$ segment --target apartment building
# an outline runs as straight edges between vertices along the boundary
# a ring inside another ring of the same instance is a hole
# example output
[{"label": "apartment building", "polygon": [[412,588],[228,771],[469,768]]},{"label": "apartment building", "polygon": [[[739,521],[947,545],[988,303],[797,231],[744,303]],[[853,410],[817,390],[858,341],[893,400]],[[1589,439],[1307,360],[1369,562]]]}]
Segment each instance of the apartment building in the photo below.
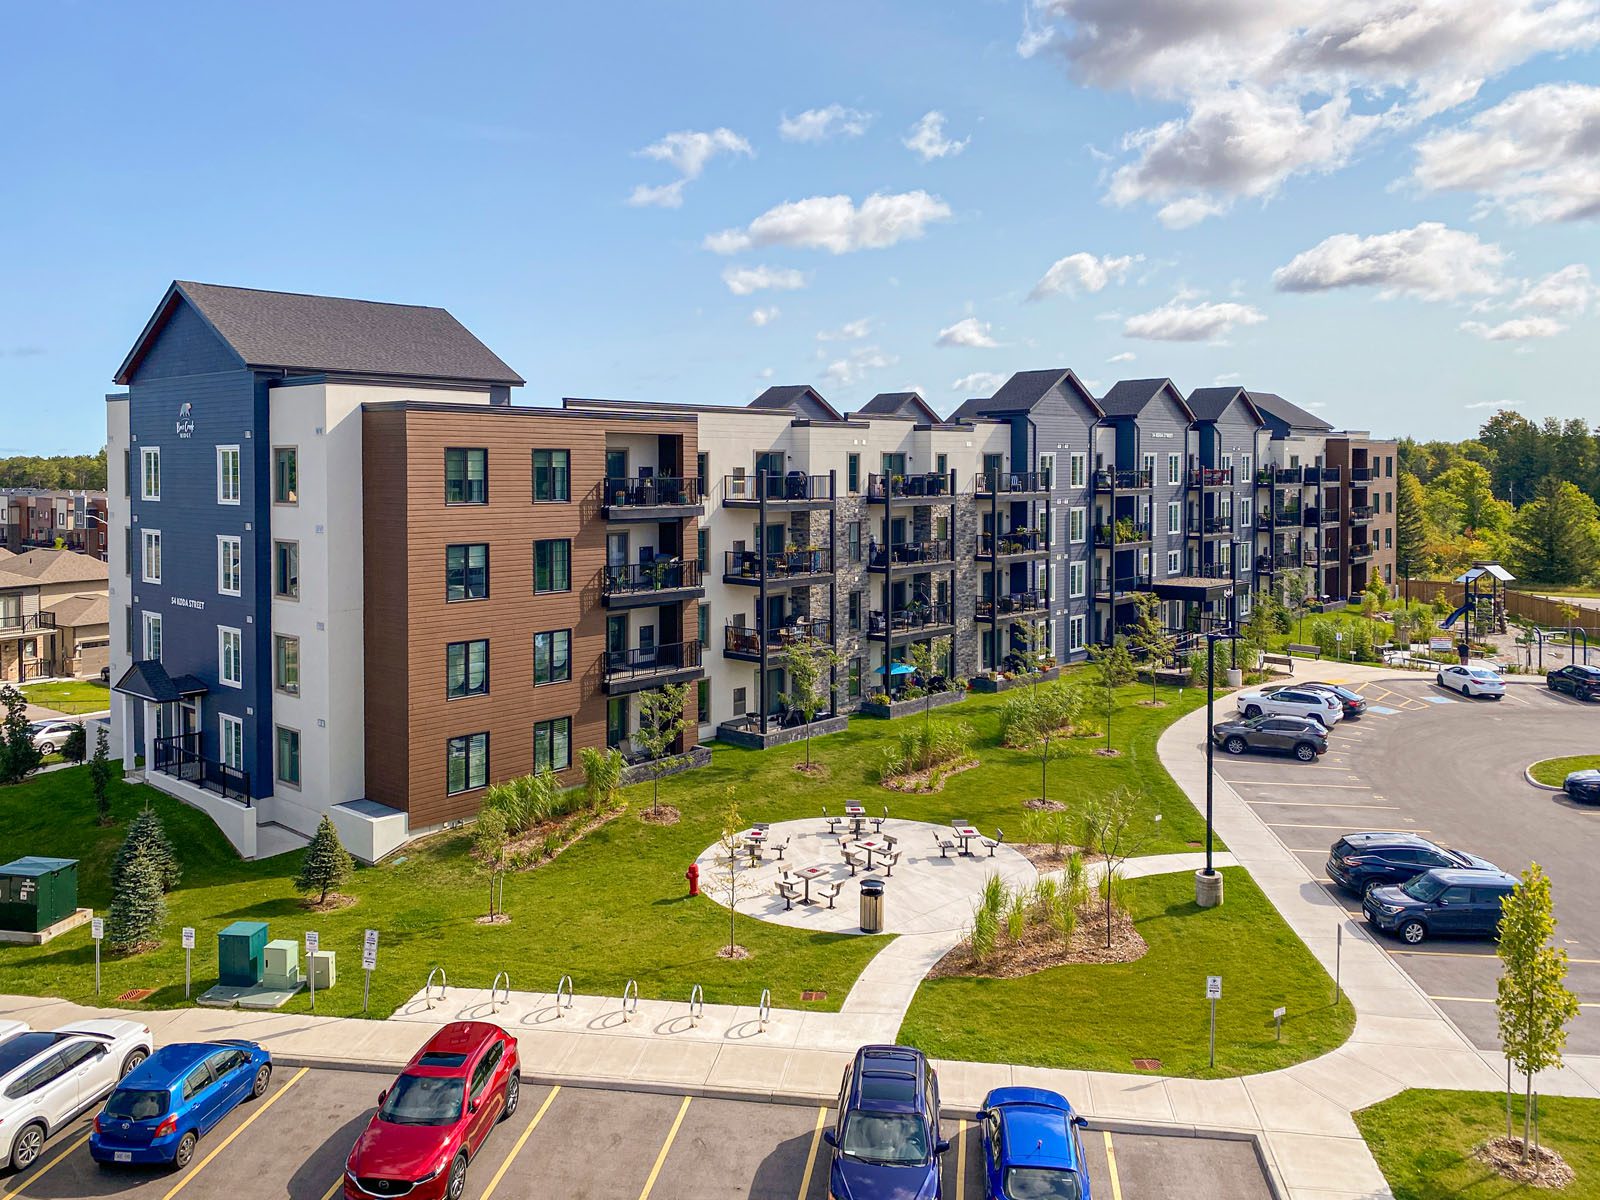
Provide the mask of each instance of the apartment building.
[{"label": "apartment building", "polygon": [[0,490],[0,546],[14,553],[37,547],[53,548],[57,545],[104,561],[107,556],[107,500],[104,492],[60,491],[21,488]]}]

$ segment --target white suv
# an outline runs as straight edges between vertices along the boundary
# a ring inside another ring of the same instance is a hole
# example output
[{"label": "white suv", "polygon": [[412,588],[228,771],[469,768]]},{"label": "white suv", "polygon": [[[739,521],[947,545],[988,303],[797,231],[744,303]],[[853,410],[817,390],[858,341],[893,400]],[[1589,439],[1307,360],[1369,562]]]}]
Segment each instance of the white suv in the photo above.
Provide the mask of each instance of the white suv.
[{"label": "white suv", "polygon": [[93,1019],[59,1031],[12,1031],[0,1040],[0,1147],[0,1168],[25,1169],[38,1159],[47,1139],[114,1089],[120,1079],[149,1056],[152,1048],[151,1029],[131,1020]]},{"label": "white suv", "polygon": [[1239,693],[1236,702],[1239,713],[1248,719],[1263,714],[1279,716],[1292,716],[1318,720],[1327,729],[1343,718],[1343,706],[1338,697],[1332,694],[1299,689],[1289,686],[1270,691],[1252,690]]}]

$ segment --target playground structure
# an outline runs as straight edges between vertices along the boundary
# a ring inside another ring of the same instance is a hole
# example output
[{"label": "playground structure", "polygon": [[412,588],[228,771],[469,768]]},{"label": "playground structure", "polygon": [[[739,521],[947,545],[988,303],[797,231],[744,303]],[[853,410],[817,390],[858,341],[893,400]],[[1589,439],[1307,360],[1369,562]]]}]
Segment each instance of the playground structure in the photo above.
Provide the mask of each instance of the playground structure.
[{"label": "playground structure", "polygon": [[1450,630],[1458,619],[1464,619],[1462,641],[1470,646],[1475,623],[1480,636],[1490,633],[1507,633],[1506,606],[1506,585],[1516,579],[1497,562],[1478,562],[1452,582],[1462,586],[1462,604],[1440,623],[1443,630]]}]

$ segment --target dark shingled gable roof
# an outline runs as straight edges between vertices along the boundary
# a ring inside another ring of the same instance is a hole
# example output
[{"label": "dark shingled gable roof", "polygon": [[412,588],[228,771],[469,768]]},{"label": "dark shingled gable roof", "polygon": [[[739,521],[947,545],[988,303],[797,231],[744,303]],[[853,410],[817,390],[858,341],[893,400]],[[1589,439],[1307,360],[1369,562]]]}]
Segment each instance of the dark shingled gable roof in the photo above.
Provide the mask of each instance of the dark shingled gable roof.
[{"label": "dark shingled gable roof", "polygon": [[930,424],[940,424],[942,419],[916,391],[892,393],[880,393],[867,402],[855,415],[868,416],[902,417]]},{"label": "dark shingled gable roof", "polygon": [[1203,421],[1217,421],[1236,399],[1243,399],[1246,407],[1259,425],[1265,423],[1251,400],[1251,393],[1242,388],[1225,386],[1196,389],[1189,394],[1188,403],[1196,418]]},{"label": "dark shingled gable roof", "polygon": [[186,301],[250,367],[313,373],[323,372],[519,386],[525,381],[443,308],[397,304],[175,281],[116,375],[117,384],[126,384],[150,342],[180,301]]},{"label": "dark shingled gable roof", "polygon": [[1119,381],[1101,398],[1101,405],[1108,416],[1138,416],[1164,389],[1169,390],[1172,397],[1181,408],[1194,420],[1194,415],[1183,395],[1168,378],[1151,378]]},{"label": "dark shingled gable roof", "polygon": [[1265,414],[1295,429],[1326,432],[1333,430],[1333,425],[1273,393],[1251,391],[1246,393],[1254,405]]},{"label": "dark shingled gable roof", "polygon": [[827,419],[841,421],[846,419],[810,385],[783,385],[769,387],[748,404],[748,408],[765,409],[784,409],[794,411],[801,416],[810,417],[814,409],[823,412]]},{"label": "dark shingled gable roof", "polygon": [[1070,380],[1068,391],[1082,398],[1097,415],[1101,414],[1100,405],[1071,370],[1065,367],[1014,373],[992,397],[967,399],[958,409],[952,419],[962,420],[1008,413],[1028,411],[1059,383]]}]

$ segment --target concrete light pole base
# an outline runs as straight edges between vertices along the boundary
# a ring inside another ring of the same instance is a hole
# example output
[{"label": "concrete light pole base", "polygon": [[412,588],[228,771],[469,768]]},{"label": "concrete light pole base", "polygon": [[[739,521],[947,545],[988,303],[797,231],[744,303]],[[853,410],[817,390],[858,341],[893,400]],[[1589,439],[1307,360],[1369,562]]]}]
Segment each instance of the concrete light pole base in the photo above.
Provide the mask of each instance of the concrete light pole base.
[{"label": "concrete light pole base", "polygon": [[1203,868],[1195,873],[1196,904],[1203,909],[1221,906],[1223,902],[1223,876],[1219,870],[1209,874]]}]

